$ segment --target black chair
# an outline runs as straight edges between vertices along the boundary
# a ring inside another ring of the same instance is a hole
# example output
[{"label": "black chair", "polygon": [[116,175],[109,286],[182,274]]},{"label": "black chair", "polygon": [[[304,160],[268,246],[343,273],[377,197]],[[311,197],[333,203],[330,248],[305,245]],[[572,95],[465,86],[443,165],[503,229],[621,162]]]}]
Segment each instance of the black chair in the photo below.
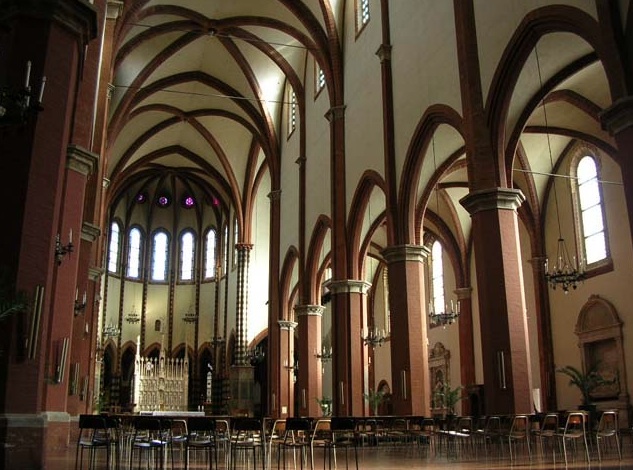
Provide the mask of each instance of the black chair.
[{"label": "black chair", "polygon": [[287,418],[285,424],[285,429],[283,438],[277,445],[278,452],[277,457],[277,466],[279,470],[279,467],[282,454],[284,468],[286,468],[286,451],[292,450],[293,456],[294,468],[296,468],[296,452],[298,451],[302,470],[310,450],[310,442],[311,420],[304,418]]},{"label": "black chair", "polygon": [[[345,449],[346,469],[349,469],[348,453],[349,449],[353,447],[356,469],[358,470],[358,452],[357,445],[356,424],[354,418],[342,417],[332,417],[330,424],[331,439],[325,445],[327,452],[328,461],[330,470],[332,467],[332,456],[334,459],[336,469],[336,449]],[[325,459],[324,464],[325,467]]]},{"label": "black chair", "polygon": [[185,445],[186,449],[185,470],[189,467],[190,451],[196,452],[201,451],[205,452],[210,470],[215,462],[215,468],[218,468],[217,443],[218,445],[216,431],[217,427],[215,418],[201,417],[190,417],[187,424],[188,432]]},{"label": "black chair", "polygon": [[[137,468],[140,468],[143,456],[147,459],[148,464],[151,457],[158,468],[164,468],[165,458],[171,437],[170,432],[171,427],[168,420],[161,420],[157,418],[149,417],[139,416],[134,419],[132,424],[134,430],[131,443],[130,458],[130,469],[133,468],[134,454],[137,450],[138,458],[138,464]],[[172,454],[172,469],[173,467],[173,452]]]},{"label": "black chair", "polygon": [[246,464],[250,454],[252,454],[253,462],[253,468],[257,469],[257,455],[259,452],[262,463],[262,469],[264,468],[266,460],[262,424],[259,419],[251,418],[237,418],[231,421],[232,426],[232,430],[230,438],[230,455],[229,462],[230,468],[236,468],[238,457],[244,457]]},{"label": "black chair", "polygon": [[116,441],[116,436],[113,432],[113,430],[108,424],[106,417],[99,415],[93,415],[83,414],[79,416],[79,433],[76,450],[75,469],[83,467],[83,454],[84,450],[88,450],[89,460],[89,469],[93,468],[95,461],[96,451],[101,450],[105,451],[106,455],[106,468],[110,468],[111,454],[111,449]]},{"label": "black chair", "polygon": [[601,443],[605,445],[605,451],[609,449],[616,450],[620,460],[622,459],[621,444],[619,435],[618,412],[614,410],[609,410],[603,412],[599,420],[598,426],[594,434],[597,448],[599,461],[602,461]]}]

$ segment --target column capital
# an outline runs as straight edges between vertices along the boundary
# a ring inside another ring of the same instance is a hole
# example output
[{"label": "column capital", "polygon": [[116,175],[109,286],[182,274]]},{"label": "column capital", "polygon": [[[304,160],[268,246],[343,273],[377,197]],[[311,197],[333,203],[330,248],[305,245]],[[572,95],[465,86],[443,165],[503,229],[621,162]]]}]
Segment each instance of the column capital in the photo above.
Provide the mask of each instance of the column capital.
[{"label": "column capital", "polygon": [[88,176],[93,173],[97,167],[99,159],[98,155],[74,144],[70,144],[67,149],[67,168],[71,169],[86,176]]},{"label": "column capital", "polygon": [[615,101],[611,106],[600,113],[599,117],[601,122],[602,128],[614,136],[627,129],[633,126],[633,96],[626,96]]},{"label": "column capital", "polygon": [[238,251],[248,252],[252,250],[253,246],[253,244],[243,243],[236,243],[235,245],[235,249]]},{"label": "column capital", "polygon": [[298,323],[290,320],[278,320],[278,324],[281,330],[285,330],[290,331],[295,329]]},{"label": "column capital", "polygon": [[88,275],[91,281],[98,281],[103,274],[103,269],[99,267],[93,267],[95,266],[88,268]]},{"label": "column capital", "polygon": [[472,295],[472,287],[463,287],[461,288],[457,288],[453,291],[456,295],[458,300],[463,300],[470,299]]},{"label": "column capital", "polygon": [[335,106],[330,108],[326,113],[324,116],[325,116],[327,120],[331,122],[344,118],[346,106],[344,105],[338,105],[340,106]]},{"label": "column capital", "polygon": [[276,190],[274,190],[268,193],[267,197],[272,201],[277,201],[281,199],[281,196],[282,190],[280,189]]},{"label": "column capital", "polygon": [[347,279],[345,280],[334,280],[328,281],[325,285],[331,292],[333,295],[340,294],[355,293],[366,294],[371,286],[371,283],[363,280],[357,280]]},{"label": "column capital", "polygon": [[81,230],[81,239],[91,242],[95,242],[101,234],[101,231],[99,227],[91,223],[87,222],[83,222]]},{"label": "column capital", "polygon": [[397,245],[384,248],[381,253],[387,262],[387,265],[398,262],[418,262],[423,263],[427,258],[430,253],[430,249],[426,246],[420,245],[404,244],[406,245]]},{"label": "column capital", "polygon": [[325,307],[321,305],[295,305],[294,310],[296,316],[317,316],[321,317],[325,309]]},{"label": "column capital", "polygon": [[106,10],[106,18],[109,20],[114,20],[118,19],[122,12],[124,4],[123,0],[108,0]]},{"label": "column capital", "polygon": [[471,216],[479,212],[495,210],[511,210],[516,211],[521,204],[526,200],[521,190],[509,188],[493,188],[488,189],[472,191],[460,200],[463,207],[469,212]]},{"label": "column capital", "polygon": [[376,54],[379,58],[381,63],[390,61],[391,59],[391,54],[392,46],[388,44],[381,44],[377,51],[376,50]]}]

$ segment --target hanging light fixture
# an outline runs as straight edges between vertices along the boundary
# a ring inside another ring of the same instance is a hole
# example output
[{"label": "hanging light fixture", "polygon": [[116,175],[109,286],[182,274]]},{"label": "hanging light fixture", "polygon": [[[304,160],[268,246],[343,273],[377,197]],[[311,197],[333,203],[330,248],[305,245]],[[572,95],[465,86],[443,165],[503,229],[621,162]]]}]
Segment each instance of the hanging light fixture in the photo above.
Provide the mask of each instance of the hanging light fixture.
[{"label": "hanging light fixture", "polygon": [[[559,285],[566,295],[570,289],[575,290],[578,286],[585,278],[585,275],[582,258],[577,262],[575,255],[570,256],[565,240],[562,235],[559,206],[557,192],[557,183],[553,159],[547,114],[545,100],[545,95],[541,98],[551,170],[554,175],[553,186],[554,199],[558,227],[558,235],[556,260],[551,266],[548,259],[546,259],[544,268],[545,274],[545,279],[554,291]],[[543,87],[539,56],[537,48],[535,45],[535,52],[540,88],[542,91]]]},{"label": "hanging light fixture", "polygon": [[[372,325],[361,335],[364,345],[374,348],[379,347],[386,341],[385,330],[376,328],[373,307],[372,308],[371,316],[372,318]],[[371,213],[371,203],[369,200],[368,207],[368,234],[371,227],[372,220]],[[371,280],[373,284],[374,273],[370,258],[367,253],[367,260],[370,264]],[[371,247],[371,239],[368,248],[368,254]]]},{"label": "hanging light fixture", "polygon": [[[437,326],[441,326],[445,327],[454,323],[460,315],[460,303],[457,299],[456,306],[456,311],[455,309],[453,299],[450,302],[450,310],[448,304],[445,304],[445,311],[435,311],[433,304],[433,302],[429,302],[428,314],[430,319],[430,324],[432,327]],[[435,145],[435,134],[433,134],[432,141],[432,150],[435,173],[437,173],[437,167]],[[435,191],[436,207],[436,213],[439,218],[439,189],[437,181],[434,190]]]},{"label": "hanging light fixture", "polygon": [[126,314],[125,319],[127,323],[132,324],[136,324],[140,322],[140,315],[137,313],[136,308],[136,286],[134,283],[134,302],[132,308],[130,312]]}]

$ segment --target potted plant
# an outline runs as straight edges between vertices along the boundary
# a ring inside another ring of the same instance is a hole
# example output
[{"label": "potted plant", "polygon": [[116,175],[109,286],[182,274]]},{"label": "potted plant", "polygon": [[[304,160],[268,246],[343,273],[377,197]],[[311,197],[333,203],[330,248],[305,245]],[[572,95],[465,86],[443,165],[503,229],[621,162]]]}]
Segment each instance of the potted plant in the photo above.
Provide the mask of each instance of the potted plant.
[{"label": "potted plant", "polygon": [[451,388],[449,382],[441,382],[436,385],[434,396],[434,403],[436,408],[443,408],[448,416],[455,416],[455,405],[463,398],[462,394],[463,386],[458,386],[454,388]]},{"label": "potted plant", "polygon": [[606,380],[598,371],[598,364],[596,364],[585,373],[573,366],[568,365],[557,369],[558,372],[568,376],[570,378],[569,385],[577,387],[582,395],[582,403],[580,409],[584,409],[590,411],[595,411],[595,406],[592,402],[592,394],[599,386],[612,384],[614,380]]},{"label": "potted plant", "polygon": [[325,397],[325,396],[320,399],[316,396],[315,398],[321,408],[322,416],[330,416],[332,412],[332,399],[329,397]]},{"label": "potted plant", "polygon": [[371,390],[370,389],[369,393],[364,393],[363,396],[365,400],[369,403],[371,409],[374,416],[378,415],[378,407],[382,402],[384,398],[384,392]]}]

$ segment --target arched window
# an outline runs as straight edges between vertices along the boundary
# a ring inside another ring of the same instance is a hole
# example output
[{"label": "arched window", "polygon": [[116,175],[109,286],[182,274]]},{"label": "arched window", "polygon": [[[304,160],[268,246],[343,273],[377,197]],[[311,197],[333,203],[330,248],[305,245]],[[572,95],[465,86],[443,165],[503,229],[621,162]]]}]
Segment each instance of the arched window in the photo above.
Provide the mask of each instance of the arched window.
[{"label": "arched window", "polygon": [[223,244],[222,242],[223,250],[223,257],[225,273],[227,269],[228,271],[229,265],[228,248],[229,240],[228,235],[229,237],[228,227],[225,223],[224,227],[223,236]]},{"label": "arched window", "polygon": [[130,278],[138,279],[140,278],[141,256],[142,237],[140,229],[134,226],[130,231],[128,237],[128,263],[126,276]]},{"label": "arched window", "polygon": [[297,100],[296,95],[294,91],[291,87],[288,87],[288,114],[287,118],[288,122],[288,127],[287,131],[288,133],[288,137],[290,137],[296,128],[297,120]]},{"label": "arched window", "polygon": [[195,263],[195,238],[192,231],[186,231],[181,235],[180,244],[180,281],[189,281],[193,280],[193,276]]},{"label": "arched window", "polygon": [[365,25],[369,23],[370,17],[370,9],[369,0],[356,0],[356,32],[357,34],[361,32]]},{"label": "arched window", "polygon": [[235,266],[237,263],[237,250],[236,248],[238,243],[239,237],[239,227],[237,217],[234,218],[233,237],[233,265]]},{"label": "arched window", "polygon": [[114,221],[111,225],[109,245],[108,252],[108,271],[114,273],[118,272],[118,266],[120,246],[120,226],[118,222]]},{"label": "arched window", "polygon": [[215,229],[209,229],[206,236],[205,243],[205,262],[204,279],[213,279],[216,274],[217,254],[216,256],[217,238],[217,234]]},{"label": "arched window", "polygon": [[599,171],[596,160],[593,156],[586,155],[578,160],[576,168],[576,177],[575,181],[576,187],[576,216],[579,228],[578,239],[579,250],[588,269],[609,257],[609,249],[605,229],[605,217],[601,191],[599,183]]},{"label": "arched window", "polygon": [[152,249],[151,278],[152,281],[167,281],[168,253],[169,242],[167,233],[162,230],[155,233],[153,237]]},{"label": "arched window", "polygon": [[432,245],[431,256],[432,299],[433,305],[433,311],[436,313],[445,312],[444,282],[442,252],[442,247],[439,241],[436,240]]}]

